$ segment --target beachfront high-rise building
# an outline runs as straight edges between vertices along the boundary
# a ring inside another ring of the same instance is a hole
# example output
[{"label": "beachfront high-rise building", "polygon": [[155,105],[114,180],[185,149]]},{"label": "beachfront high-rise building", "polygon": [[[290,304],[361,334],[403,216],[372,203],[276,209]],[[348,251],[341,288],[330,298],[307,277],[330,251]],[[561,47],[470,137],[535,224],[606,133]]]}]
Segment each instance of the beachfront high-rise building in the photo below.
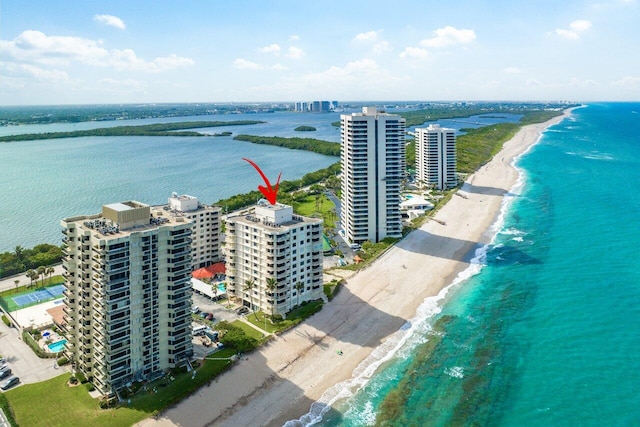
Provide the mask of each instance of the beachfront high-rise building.
[{"label": "beachfront high-rise building", "polygon": [[[305,301],[315,300],[323,297],[322,258],[322,220],[294,215],[292,206],[279,204],[257,204],[253,214],[231,217],[226,219],[226,251],[227,293],[246,306],[269,313],[286,313],[293,307]],[[269,289],[270,284],[276,288]]]},{"label": "beachfront high-rise building", "polygon": [[185,195],[178,195],[174,192],[168,200],[168,208],[176,215],[183,215],[191,221],[193,225],[192,234],[192,252],[191,250],[192,261],[191,265],[193,270],[204,267],[207,267],[221,260],[220,245],[220,217],[221,209],[218,207],[201,204],[196,197]]},{"label": "beachfront high-rise building", "polygon": [[134,201],[127,201],[103,206],[100,214],[73,217],[61,220],[65,244],[63,264],[65,281],[64,334],[67,340],[64,352],[76,369],[84,374],[103,395],[110,395],[130,382],[154,378],[169,369],[184,364],[192,353],[191,312],[192,299],[191,276],[191,222],[182,216],[176,216],[165,210]]},{"label": "beachfront high-rise building", "polygon": [[355,113],[341,116],[341,137],[342,195],[341,219],[346,239],[350,242],[359,244],[365,241],[377,242],[387,237],[401,237],[402,230],[401,213],[399,208],[400,200],[401,183],[405,173],[405,120],[397,115],[378,112],[375,107],[364,107],[362,113]]},{"label": "beachfront high-rise building", "polygon": [[432,186],[441,190],[457,186],[456,167],[456,139],[454,129],[447,128],[443,128],[438,125],[430,125],[426,128],[416,128],[416,180],[421,184]]}]

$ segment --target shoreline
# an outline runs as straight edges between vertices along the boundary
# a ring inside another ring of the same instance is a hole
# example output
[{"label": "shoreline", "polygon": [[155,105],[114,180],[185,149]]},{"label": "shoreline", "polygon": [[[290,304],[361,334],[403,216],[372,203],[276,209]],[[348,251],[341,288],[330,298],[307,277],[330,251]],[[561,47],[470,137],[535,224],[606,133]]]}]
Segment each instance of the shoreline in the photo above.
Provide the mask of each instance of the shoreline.
[{"label": "shoreline", "polygon": [[[505,197],[518,182],[521,174],[513,162],[539,141],[542,131],[566,118],[573,109],[566,109],[562,115],[545,122],[522,127],[494,158],[469,177],[458,191],[459,197],[453,197],[434,217],[439,221],[430,221],[411,233],[368,267],[347,279],[347,283],[330,303],[304,323],[249,355],[214,381],[213,386],[200,389],[197,393],[152,419],[141,421],[137,426],[214,425],[281,425],[291,420],[288,425],[304,425],[297,419],[309,412],[311,405],[319,400],[330,404],[336,395],[347,392],[349,384],[356,388],[363,382],[356,378],[365,369],[373,370],[375,363],[362,364],[372,353],[386,355],[399,337],[398,331],[408,328],[408,322],[420,315],[416,312],[428,299],[435,304],[471,265],[475,250],[489,243],[497,231],[493,229],[502,214]],[[376,352],[385,342],[390,348]],[[315,409],[320,410],[323,406],[315,404]]]}]

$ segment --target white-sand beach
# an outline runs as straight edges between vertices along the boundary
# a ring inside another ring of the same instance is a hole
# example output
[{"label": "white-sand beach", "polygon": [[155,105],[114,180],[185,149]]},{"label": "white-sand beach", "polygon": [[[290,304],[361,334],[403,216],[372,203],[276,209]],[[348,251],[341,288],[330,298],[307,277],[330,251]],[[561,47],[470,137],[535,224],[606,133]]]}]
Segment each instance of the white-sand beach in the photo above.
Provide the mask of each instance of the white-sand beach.
[{"label": "white-sand beach", "polygon": [[425,299],[436,295],[468,267],[474,249],[490,241],[492,234],[489,229],[498,216],[504,196],[517,182],[518,174],[511,161],[535,143],[544,129],[560,121],[569,114],[568,109],[563,115],[544,123],[524,126],[492,160],[470,177],[454,197],[436,214],[435,218],[413,232],[368,267],[349,278],[336,297],[306,322],[240,361],[231,369],[189,398],[153,419],[143,420],[138,426],[240,426],[283,425],[286,421],[299,418],[309,411],[311,405],[336,384],[352,378],[354,369],[380,345],[412,318]]}]

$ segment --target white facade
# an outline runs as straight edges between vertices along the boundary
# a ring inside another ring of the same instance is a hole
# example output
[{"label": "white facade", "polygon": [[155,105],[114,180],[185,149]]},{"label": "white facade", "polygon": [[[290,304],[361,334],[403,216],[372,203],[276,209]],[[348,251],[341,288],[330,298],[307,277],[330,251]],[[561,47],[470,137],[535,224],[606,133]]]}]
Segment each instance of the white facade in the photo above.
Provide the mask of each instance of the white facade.
[{"label": "white facade", "polygon": [[65,247],[63,263],[65,281],[64,334],[67,340],[64,352],[76,369],[82,372],[103,395],[109,395],[132,381],[154,378],[170,368],[183,364],[192,353],[191,332],[191,316],[190,247],[191,223],[182,216],[174,216],[162,209],[154,209],[147,205],[133,201],[104,205],[100,214],[68,218],[61,221]]},{"label": "white facade", "polygon": [[379,112],[373,107],[364,107],[362,113],[355,113],[348,115],[341,115],[341,136],[342,196],[341,219],[346,239],[351,243],[361,244],[365,241],[377,242],[387,237],[401,238],[402,232],[401,212],[399,208],[401,183],[405,173],[405,120],[397,115]]},{"label": "white facade", "polygon": [[439,190],[455,187],[457,184],[456,169],[456,145],[455,130],[447,128],[442,128],[438,125],[430,125],[426,128],[416,128],[416,180],[420,183],[425,185],[434,186]]},{"label": "white facade", "polygon": [[204,205],[200,203],[196,197],[185,195],[178,196],[175,192],[168,200],[168,207],[170,211],[176,215],[182,215],[190,220],[193,226],[192,233],[192,262],[191,266],[192,270],[208,266],[221,260],[220,243],[220,217],[221,209],[218,207]]},{"label": "white facade", "polygon": [[[226,248],[227,290],[228,294],[242,304],[270,314],[274,313],[284,314],[300,303],[323,298],[322,279],[322,220],[294,215],[292,206],[277,204],[275,205],[257,205],[253,214],[226,218]],[[275,281],[276,289],[270,290],[267,285],[271,279]],[[248,288],[247,283],[253,283],[252,289]]]}]

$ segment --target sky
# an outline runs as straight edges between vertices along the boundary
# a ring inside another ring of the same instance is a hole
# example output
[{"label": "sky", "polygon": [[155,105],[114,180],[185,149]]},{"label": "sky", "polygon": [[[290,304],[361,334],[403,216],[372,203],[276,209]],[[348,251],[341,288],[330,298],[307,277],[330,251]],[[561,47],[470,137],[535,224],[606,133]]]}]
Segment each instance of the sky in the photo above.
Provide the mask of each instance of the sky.
[{"label": "sky", "polygon": [[320,100],[357,101],[472,101],[476,100],[547,101],[640,101],[640,0],[468,0],[320,1],[278,0],[264,1],[232,0],[130,1],[0,0],[0,105],[36,105],[199,102],[286,102]]}]

